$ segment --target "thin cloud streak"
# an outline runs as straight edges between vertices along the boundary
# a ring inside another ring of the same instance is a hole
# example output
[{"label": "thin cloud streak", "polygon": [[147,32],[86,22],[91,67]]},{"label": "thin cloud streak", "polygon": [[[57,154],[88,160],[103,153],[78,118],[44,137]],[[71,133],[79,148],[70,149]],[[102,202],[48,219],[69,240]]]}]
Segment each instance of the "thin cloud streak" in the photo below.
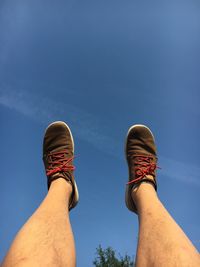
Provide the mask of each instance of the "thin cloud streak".
[{"label": "thin cloud streak", "polygon": [[[97,121],[97,118],[91,115],[91,114],[68,103],[56,102],[47,97],[40,97],[34,94],[27,92],[23,90],[14,90],[10,88],[4,86],[5,89],[0,88],[0,104],[8,108],[16,111],[38,122],[43,124],[47,124],[57,120],[65,120],[70,126],[73,130],[73,133],[80,139],[89,143],[101,151],[105,151],[108,154],[117,156],[117,143],[110,137],[104,134],[106,132],[106,128],[100,127]],[[105,150],[105,145],[109,147]]]},{"label": "thin cloud streak", "polygon": [[[89,143],[97,149],[121,160],[124,155],[118,151],[121,151],[121,146],[120,142],[106,135],[106,129],[99,125],[96,117],[85,111],[66,103],[65,104],[53,101],[49,98],[40,98],[36,95],[34,95],[23,90],[14,90],[5,86],[4,89],[0,88],[0,104],[8,108],[16,111],[40,123],[46,124],[56,120],[65,119],[73,129],[73,133],[80,139]],[[197,186],[200,186],[200,167],[190,165],[185,165],[184,163],[161,156],[159,156],[159,163],[162,167],[161,175],[163,175],[171,179],[175,179],[182,182]]]},{"label": "thin cloud streak", "polygon": [[181,182],[188,183],[186,184],[191,184],[196,186],[200,186],[200,168],[196,166],[189,164],[185,164],[182,162],[175,160],[170,159],[162,156],[159,156],[159,163],[162,168],[161,172],[159,173],[167,177],[174,180],[175,179]]}]

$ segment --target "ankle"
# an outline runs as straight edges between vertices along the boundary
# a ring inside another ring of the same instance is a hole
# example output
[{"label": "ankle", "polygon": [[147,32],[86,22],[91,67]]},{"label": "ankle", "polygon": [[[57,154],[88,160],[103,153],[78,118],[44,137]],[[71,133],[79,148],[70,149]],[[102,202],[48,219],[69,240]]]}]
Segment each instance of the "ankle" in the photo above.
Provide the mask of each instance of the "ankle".
[{"label": "ankle", "polygon": [[157,199],[157,194],[154,187],[151,183],[145,182],[143,182],[136,187],[132,189],[132,193],[131,195],[134,202],[136,206],[138,211],[139,211],[144,207],[152,206],[151,205],[153,200],[156,199]]},{"label": "ankle", "polygon": [[62,178],[59,178],[57,179],[53,181],[52,181],[50,186],[49,191],[59,191],[60,193],[63,192],[68,195],[71,196],[72,192],[72,187],[71,183]]}]

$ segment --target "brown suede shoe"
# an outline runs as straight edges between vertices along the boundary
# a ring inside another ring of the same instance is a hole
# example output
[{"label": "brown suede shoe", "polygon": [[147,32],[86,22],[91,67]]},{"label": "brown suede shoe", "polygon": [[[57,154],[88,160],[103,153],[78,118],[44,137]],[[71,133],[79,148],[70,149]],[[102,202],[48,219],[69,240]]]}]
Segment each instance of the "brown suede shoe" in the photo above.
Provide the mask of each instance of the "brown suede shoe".
[{"label": "brown suede shoe", "polygon": [[43,144],[43,159],[48,180],[47,179],[48,185],[48,190],[52,181],[60,178],[64,179],[72,185],[72,193],[69,204],[69,210],[75,207],[78,202],[79,197],[78,193],[78,189],[74,177],[73,172],[75,168],[73,165],[74,153],[74,144],[72,134],[68,125],[61,121],[57,121],[49,125],[45,133]]},{"label": "brown suede shoe", "polygon": [[[128,209],[136,213],[137,213],[137,209],[135,204],[132,198],[131,193],[133,188],[138,186],[142,182],[146,182],[151,183],[157,191],[156,175],[157,163],[156,148],[153,134],[152,133],[149,128],[143,125],[133,125],[128,131],[125,148],[125,152],[129,170],[129,182],[127,182],[125,199],[126,205]],[[154,178],[152,179],[147,175],[150,175]]]}]

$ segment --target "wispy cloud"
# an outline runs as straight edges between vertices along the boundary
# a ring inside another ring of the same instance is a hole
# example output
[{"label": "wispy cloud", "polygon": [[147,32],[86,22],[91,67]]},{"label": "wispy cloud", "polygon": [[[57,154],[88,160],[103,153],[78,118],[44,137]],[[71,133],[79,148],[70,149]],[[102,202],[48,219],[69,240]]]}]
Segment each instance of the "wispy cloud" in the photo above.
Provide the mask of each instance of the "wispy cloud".
[{"label": "wispy cloud", "polygon": [[106,127],[101,125],[98,122],[97,118],[88,112],[77,107],[71,105],[70,103],[56,102],[46,96],[39,95],[23,90],[14,90],[5,85],[3,88],[0,88],[0,104],[11,109],[21,113],[26,116],[30,118],[46,125],[51,122],[57,120],[65,120],[72,128],[75,135],[82,140],[88,142],[98,149],[104,151],[108,154],[117,156],[117,145],[119,146],[116,141],[112,138],[105,134],[107,132]]},{"label": "wispy cloud", "polygon": [[[122,144],[117,140],[109,136],[108,132],[105,126],[102,125],[95,116],[77,107],[73,106],[69,103],[56,102],[47,97],[42,97],[36,94],[22,90],[14,90],[8,86],[0,87],[0,104],[11,109],[21,113],[21,114],[46,125],[55,120],[66,120],[72,128],[75,136],[89,143],[99,150],[103,152],[118,158],[120,159],[125,156],[122,154]],[[164,175],[170,179],[175,179],[179,181],[197,186],[200,186],[200,168],[189,164],[185,164],[181,162],[160,156],[159,161],[162,168],[161,174]]]},{"label": "wispy cloud", "polygon": [[181,182],[182,182],[195,185],[196,186],[200,186],[200,168],[191,164],[183,164],[185,163],[172,159],[174,160],[161,156],[159,156],[159,163],[162,168],[161,173],[161,174],[166,176],[169,178],[174,180],[175,179]]}]

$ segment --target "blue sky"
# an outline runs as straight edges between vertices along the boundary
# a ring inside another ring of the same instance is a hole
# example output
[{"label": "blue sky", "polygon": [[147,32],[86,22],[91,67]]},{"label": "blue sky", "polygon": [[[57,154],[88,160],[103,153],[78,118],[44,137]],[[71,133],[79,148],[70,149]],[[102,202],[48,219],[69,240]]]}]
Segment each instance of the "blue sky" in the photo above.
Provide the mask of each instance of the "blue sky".
[{"label": "blue sky", "polygon": [[8,0],[0,2],[0,120],[1,124],[0,143],[1,150],[0,223],[0,259],[1,261],[16,233],[39,204],[47,192],[45,175],[42,160],[42,142],[44,131],[48,124],[55,120],[65,120],[71,128],[75,140],[76,166],[76,178],[80,195],[80,204],[70,213],[76,242],[78,266],[82,267],[91,266],[95,255],[95,248],[100,244],[104,247],[111,246],[122,254],[134,255],[137,242],[137,217],[126,209],[124,201],[125,184],[127,180],[127,168],[124,156],[124,143],[127,130],[132,124],[139,123],[145,124],[151,128],[157,141],[160,170],[158,174],[159,195],[162,201],[198,249],[200,249],[200,216],[199,212],[200,168],[199,158],[200,114],[199,102],[200,94],[200,78],[199,74],[200,64],[200,7],[198,1],[121,1],[117,0],[98,1],[94,0],[78,1],[36,1],[23,0],[15,1]]}]

